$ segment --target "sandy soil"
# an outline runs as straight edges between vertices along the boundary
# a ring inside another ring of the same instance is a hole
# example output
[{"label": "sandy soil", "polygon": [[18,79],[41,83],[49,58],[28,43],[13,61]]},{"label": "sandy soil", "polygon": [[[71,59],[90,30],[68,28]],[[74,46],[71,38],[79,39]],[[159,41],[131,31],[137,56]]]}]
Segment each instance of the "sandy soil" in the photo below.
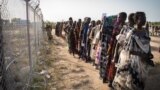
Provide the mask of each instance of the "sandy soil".
[{"label": "sandy soil", "polygon": [[150,44],[152,48],[152,52],[154,56],[154,60],[153,58],[154,62],[158,63],[157,62],[159,63],[160,61],[160,52],[158,52],[158,50],[160,46],[160,37],[151,37],[151,43]]},{"label": "sandy soil", "polygon": [[151,37],[151,43],[150,44],[152,48],[152,53],[154,56],[153,61],[154,59],[155,65],[155,67],[150,70],[148,79],[146,83],[147,83],[146,86],[145,90],[160,90],[160,52],[158,52],[158,49],[160,45],[160,37]]},{"label": "sandy soil", "polygon": [[[86,63],[78,58],[78,56],[75,56],[71,55],[68,53],[66,41],[59,37],[57,37],[53,35],[54,38],[53,41],[49,42],[47,48],[48,46],[47,54],[45,58],[45,62],[48,70],[48,72],[51,77],[48,81],[48,85],[47,90],[110,90],[110,89],[107,84],[103,84],[102,82],[103,81],[99,79],[99,71],[94,68],[91,63]],[[160,90],[160,63],[159,65],[160,57],[160,53],[158,53],[158,48],[160,41],[160,39],[157,37],[153,37],[151,38],[152,40],[151,44],[152,48],[152,51],[154,55],[154,61],[156,62],[156,66],[154,68],[153,67],[149,73],[149,78],[148,78],[145,90]]]},{"label": "sandy soil", "polygon": [[99,75],[98,70],[97,70],[93,67],[91,63],[86,63],[82,60],[78,59],[78,57],[77,55],[75,56],[69,54],[67,49],[67,45],[65,41],[61,38],[57,37],[54,36],[54,38],[53,42],[51,42],[50,46],[50,50],[51,50],[49,55],[48,55],[50,59],[50,67],[48,70],[48,71],[52,78],[52,80],[50,80],[49,89],[50,90],[70,90],[109,90],[109,87],[108,89],[107,84],[103,84],[101,80],[99,79]]}]

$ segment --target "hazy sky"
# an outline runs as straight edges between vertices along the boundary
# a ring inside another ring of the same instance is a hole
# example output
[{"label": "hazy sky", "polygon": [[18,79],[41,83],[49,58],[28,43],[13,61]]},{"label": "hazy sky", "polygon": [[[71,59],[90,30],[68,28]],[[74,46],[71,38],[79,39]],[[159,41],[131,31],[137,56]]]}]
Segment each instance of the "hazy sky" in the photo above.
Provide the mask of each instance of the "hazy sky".
[{"label": "hazy sky", "polygon": [[101,19],[102,15],[102,13],[107,13],[107,15],[113,15],[117,14],[122,11],[125,11],[127,14],[138,11],[144,11],[146,14],[147,20],[150,21],[160,21],[160,0],[40,0],[40,6],[42,10],[44,16],[44,20],[54,21],[68,20],[69,17],[73,17],[74,20],[76,20],[80,18],[82,19],[86,16],[92,17],[91,18],[91,19],[96,19],[94,20]]}]

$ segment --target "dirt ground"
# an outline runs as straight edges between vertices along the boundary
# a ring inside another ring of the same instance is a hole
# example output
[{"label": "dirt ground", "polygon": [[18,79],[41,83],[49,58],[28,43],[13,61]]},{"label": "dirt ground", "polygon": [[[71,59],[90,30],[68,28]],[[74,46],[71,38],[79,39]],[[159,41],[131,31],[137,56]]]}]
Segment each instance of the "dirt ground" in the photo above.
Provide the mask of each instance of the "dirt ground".
[{"label": "dirt ground", "polygon": [[152,53],[154,56],[153,60],[155,63],[155,67],[154,68],[150,68],[152,69],[150,70],[148,79],[146,83],[147,83],[146,86],[145,90],[160,90],[160,52],[158,52],[158,51],[160,44],[160,37],[153,37],[152,35],[151,39],[151,43],[150,44],[152,48]]},{"label": "dirt ground", "polygon": [[160,37],[153,37],[152,35],[151,39],[151,43],[150,44],[152,48],[152,53],[154,56],[154,60],[157,64],[158,63],[160,62],[160,52],[159,54],[158,50],[160,46]]},{"label": "dirt ground", "polygon": [[[99,71],[94,68],[91,63],[86,63],[82,60],[77,58],[79,57],[77,56],[74,57],[74,56],[68,53],[67,44],[65,40],[59,37],[56,37],[54,34],[53,37],[53,41],[49,42],[46,47],[47,47],[46,55],[45,56],[44,61],[46,64],[47,69],[49,74],[51,77],[52,78],[48,79],[48,83],[47,90],[110,90],[110,89],[107,84],[103,84],[99,77]],[[152,48],[152,52],[154,55],[154,61],[156,62],[156,66],[154,68],[153,67],[149,73],[149,78],[148,78],[145,90],[160,90],[160,63],[159,65],[160,57],[160,53],[158,53],[158,47],[160,43],[160,38],[156,37],[153,37],[151,38],[152,40],[151,44]]]}]

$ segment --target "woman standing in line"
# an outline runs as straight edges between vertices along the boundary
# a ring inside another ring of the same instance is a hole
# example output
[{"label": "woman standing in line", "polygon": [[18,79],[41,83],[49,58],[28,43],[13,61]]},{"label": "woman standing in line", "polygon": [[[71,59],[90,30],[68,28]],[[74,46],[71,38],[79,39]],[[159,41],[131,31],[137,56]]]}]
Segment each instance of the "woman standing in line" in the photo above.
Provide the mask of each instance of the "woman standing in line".
[{"label": "woman standing in line", "polygon": [[144,26],[146,21],[146,17],[144,12],[136,12],[134,18],[134,22],[135,20],[136,27],[128,32],[127,31],[126,37],[124,41],[123,48],[119,55],[118,64],[116,65],[117,69],[116,74],[113,81],[113,86],[115,90],[144,90],[145,84],[146,78],[147,80],[148,71],[148,67],[154,65],[152,60],[151,59],[153,58],[151,53],[150,46],[150,39],[147,29],[142,27]]}]

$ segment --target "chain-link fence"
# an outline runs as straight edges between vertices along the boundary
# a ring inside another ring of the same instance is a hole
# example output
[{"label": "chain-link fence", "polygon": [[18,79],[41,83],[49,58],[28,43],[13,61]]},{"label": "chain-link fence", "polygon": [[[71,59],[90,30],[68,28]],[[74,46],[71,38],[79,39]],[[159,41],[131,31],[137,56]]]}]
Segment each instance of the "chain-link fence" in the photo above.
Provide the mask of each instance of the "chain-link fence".
[{"label": "chain-link fence", "polygon": [[0,0],[0,90],[26,90],[30,89],[33,74],[34,68],[36,64],[37,59],[39,50],[43,47],[41,45],[43,38],[42,22],[43,17],[41,11],[42,10],[38,7],[40,3],[39,0]]}]

